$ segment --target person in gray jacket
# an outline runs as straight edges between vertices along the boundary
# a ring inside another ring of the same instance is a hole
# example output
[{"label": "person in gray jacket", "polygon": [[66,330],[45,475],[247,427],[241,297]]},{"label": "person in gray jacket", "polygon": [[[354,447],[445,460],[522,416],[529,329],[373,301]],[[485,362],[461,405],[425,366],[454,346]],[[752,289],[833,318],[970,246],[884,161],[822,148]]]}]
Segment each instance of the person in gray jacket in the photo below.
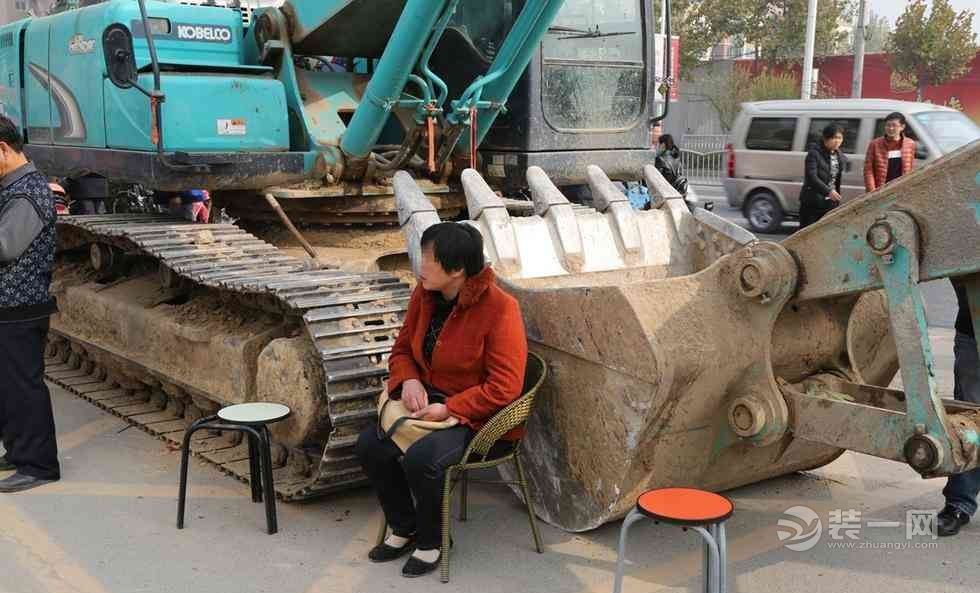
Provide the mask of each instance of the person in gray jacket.
[{"label": "person in gray jacket", "polygon": [[60,471],[50,395],[43,379],[44,351],[50,316],[56,309],[49,292],[55,249],[55,202],[47,180],[23,154],[23,139],[17,126],[8,118],[0,116],[0,432],[6,452],[0,463],[0,469],[15,470],[13,474],[0,481],[0,492],[18,492],[60,479]]}]

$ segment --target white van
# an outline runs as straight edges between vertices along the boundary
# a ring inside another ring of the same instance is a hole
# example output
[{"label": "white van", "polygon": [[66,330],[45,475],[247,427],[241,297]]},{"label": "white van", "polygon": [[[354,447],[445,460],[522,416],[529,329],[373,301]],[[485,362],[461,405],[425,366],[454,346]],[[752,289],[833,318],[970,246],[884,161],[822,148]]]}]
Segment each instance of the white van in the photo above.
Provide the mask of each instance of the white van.
[{"label": "white van", "polygon": [[884,117],[893,112],[903,113],[908,122],[906,134],[917,142],[916,166],[935,159],[980,138],[980,128],[958,110],[932,104],[876,99],[832,99],[828,100],[788,100],[745,103],[734,124],[727,149],[727,165],[723,182],[729,205],[741,208],[753,231],[770,233],[778,229],[784,220],[798,218],[800,190],[803,182],[805,157],[808,145],[820,141],[822,129],[830,123],[837,123],[846,130],[842,149],[850,162],[842,180],[841,194],[845,200],[864,194],[863,170],[866,148],[873,138],[883,135]]}]

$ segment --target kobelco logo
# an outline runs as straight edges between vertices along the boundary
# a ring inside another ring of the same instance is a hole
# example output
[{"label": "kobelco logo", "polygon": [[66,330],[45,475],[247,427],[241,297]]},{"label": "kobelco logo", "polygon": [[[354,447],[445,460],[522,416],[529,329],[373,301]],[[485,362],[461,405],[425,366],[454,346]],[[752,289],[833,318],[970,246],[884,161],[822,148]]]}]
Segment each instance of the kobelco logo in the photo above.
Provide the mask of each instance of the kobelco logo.
[{"label": "kobelco logo", "polygon": [[182,40],[203,41],[210,42],[227,43],[232,40],[232,33],[231,28],[218,26],[178,24],[176,28],[177,37]]}]

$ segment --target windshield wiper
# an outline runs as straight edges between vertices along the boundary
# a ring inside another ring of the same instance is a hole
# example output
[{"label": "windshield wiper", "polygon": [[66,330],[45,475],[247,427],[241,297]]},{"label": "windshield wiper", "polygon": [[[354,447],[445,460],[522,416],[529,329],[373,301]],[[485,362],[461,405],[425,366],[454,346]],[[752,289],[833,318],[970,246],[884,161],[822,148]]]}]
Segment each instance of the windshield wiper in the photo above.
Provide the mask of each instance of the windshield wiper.
[{"label": "windshield wiper", "polygon": [[588,34],[593,31],[588,30],[570,27],[560,26],[553,26],[548,28],[548,33],[567,33],[584,34]]},{"label": "windshield wiper", "polygon": [[615,36],[630,35],[635,34],[635,31],[615,32],[602,33],[597,30],[586,33],[561,37],[559,39],[563,40],[570,39],[602,38]]},{"label": "windshield wiper", "polygon": [[600,38],[636,34],[636,31],[612,32],[604,33],[600,31],[598,23],[594,28],[584,29],[561,26],[553,26],[548,29],[548,33],[569,33],[572,35],[567,35],[557,38],[562,40],[567,39],[583,39]]}]

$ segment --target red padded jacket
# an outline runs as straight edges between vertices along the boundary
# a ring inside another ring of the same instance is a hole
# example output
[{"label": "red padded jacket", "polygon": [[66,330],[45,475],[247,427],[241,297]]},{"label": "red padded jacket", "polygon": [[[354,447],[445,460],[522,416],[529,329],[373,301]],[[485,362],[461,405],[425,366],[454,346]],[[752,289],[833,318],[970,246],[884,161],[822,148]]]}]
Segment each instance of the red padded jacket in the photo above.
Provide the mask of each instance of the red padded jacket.
[{"label": "red padded jacket", "polygon": [[905,175],[912,170],[916,149],[915,141],[910,138],[903,136],[900,141],[892,143],[884,137],[875,138],[869,143],[866,154],[864,166],[864,175],[866,191],[871,192],[881,187],[886,183],[888,168],[888,150],[900,150],[902,167],[901,174]]},{"label": "red padded jacket", "polygon": [[[467,279],[458,296],[457,304],[446,320],[433,351],[431,365],[424,360],[423,343],[435,306],[433,293],[418,285],[412,294],[405,320],[390,354],[388,390],[396,400],[400,395],[397,391],[405,380],[416,379],[447,394],[447,404],[450,414],[475,430],[479,430],[491,416],[521,396],[528,350],[524,326],[517,300],[496,285],[494,272],[487,266],[481,273]],[[502,438],[513,440],[523,435],[523,427],[517,427]]]}]

